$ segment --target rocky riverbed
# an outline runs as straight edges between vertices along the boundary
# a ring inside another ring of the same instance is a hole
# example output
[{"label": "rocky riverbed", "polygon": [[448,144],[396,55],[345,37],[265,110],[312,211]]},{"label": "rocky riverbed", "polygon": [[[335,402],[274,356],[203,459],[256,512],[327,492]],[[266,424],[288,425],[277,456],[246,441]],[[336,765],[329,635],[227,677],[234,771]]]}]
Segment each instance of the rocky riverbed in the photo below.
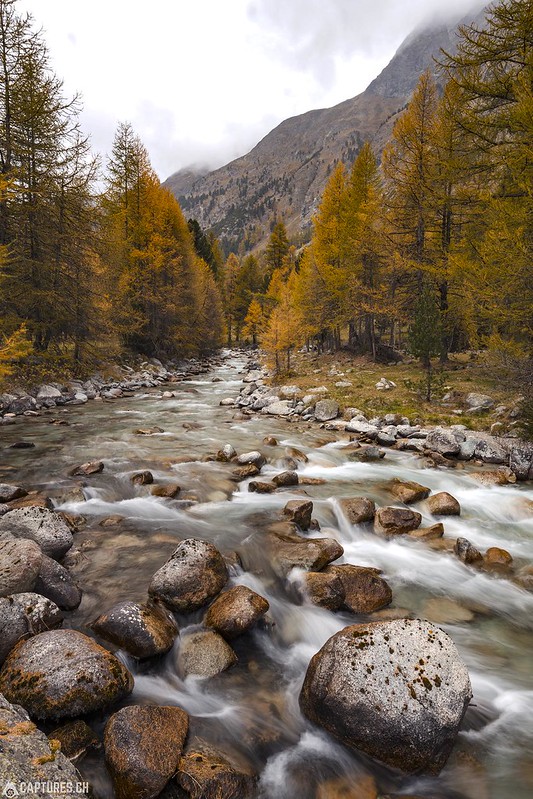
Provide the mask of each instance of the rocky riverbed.
[{"label": "rocky riverbed", "polygon": [[429,430],[398,417],[367,419],[354,408],[341,415],[330,400],[292,396],[264,384],[264,376],[245,355],[226,353],[225,357],[172,374],[156,363],[120,382],[54,388],[61,396],[38,390],[31,407],[4,396],[0,459],[0,678],[2,739],[0,782],[64,778],[89,782],[96,797],[242,797],[319,799],[396,797],[525,799],[533,788],[529,760],[532,740],[533,497],[530,448],[519,441],[469,433],[463,426]]}]

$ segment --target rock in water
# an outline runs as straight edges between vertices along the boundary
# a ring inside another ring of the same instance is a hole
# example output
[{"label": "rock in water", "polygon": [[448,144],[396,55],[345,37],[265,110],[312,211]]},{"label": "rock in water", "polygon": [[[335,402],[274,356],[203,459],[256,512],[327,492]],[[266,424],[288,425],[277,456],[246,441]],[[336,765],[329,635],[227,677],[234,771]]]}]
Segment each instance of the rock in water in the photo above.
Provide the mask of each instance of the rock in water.
[{"label": "rock in water", "polygon": [[436,626],[418,619],[397,620],[349,626],[332,636],[310,662],[300,696],[300,707],[306,716],[350,747],[360,750],[386,764],[408,773],[439,773],[451,752],[459,727],[472,695],[468,672],[451,639]]},{"label": "rock in water", "polygon": [[225,638],[230,640],[237,637],[254,626],[257,622],[269,609],[269,602],[258,594],[245,586],[238,585],[221,594],[210,607],[204,619],[204,624],[214,629]]},{"label": "rock in water", "polygon": [[21,705],[34,717],[44,719],[74,717],[102,709],[130,693],[133,687],[133,677],[120,661],[90,638],[74,630],[54,630],[45,632],[16,645],[6,660],[0,672],[0,690],[8,700]]},{"label": "rock in water", "polygon": [[33,589],[39,574],[43,558],[40,547],[34,541],[23,539],[14,539],[10,536],[0,540],[0,596],[7,596],[11,594],[29,591]]},{"label": "rock in water", "polygon": [[233,766],[225,757],[208,746],[202,745],[195,747],[189,744],[187,752],[180,761],[177,777],[177,783],[186,792],[186,796],[192,799],[250,799],[256,795],[254,775]]},{"label": "rock in water", "polygon": [[180,640],[180,646],[177,659],[178,672],[182,678],[192,675],[204,677],[214,677],[234,665],[237,661],[237,656],[229,644],[217,633],[211,630],[205,631],[200,630],[183,635]]},{"label": "rock in water", "polygon": [[413,481],[403,481],[397,478],[396,478],[391,481],[390,488],[391,493],[400,501],[406,504],[410,504],[426,498],[430,492],[429,488]]},{"label": "rock in water", "polygon": [[62,625],[63,615],[58,607],[50,600],[36,593],[20,593],[4,598],[0,598],[0,629],[1,633],[0,642],[0,665],[4,660],[19,640]]},{"label": "rock in water", "polygon": [[182,541],[166,563],[153,575],[149,588],[149,595],[160,599],[173,609],[186,613],[200,608],[220,592],[228,580],[227,568],[220,552],[210,543],[195,539],[187,539]]},{"label": "rock in water", "polygon": [[39,545],[43,553],[52,558],[59,559],[69,550],[73,543],[72,534],[62,515],[42,507],[29,507],[13,510],[0,519],[0,533],[8,532],[14,537],[32,540]]},{"label": "rock in water", "polygon": [[178,627],[169,611],[158,605],[147,605],[130,602],[122,602],[113,606],[110,610],[99,617],[90,625],[98,635],[124,649],[135,657],[142,659],[165,653],[171,648],[178,632]]},{"label": "rock in water", "polygon": [[179,707],[151,706],[136,706],[124,707],[112,716],[106,725],[104,739],[106,761],[111,774],[117,799],[147,799],[158,796],[177,770],[188,729],[188,714]]}]

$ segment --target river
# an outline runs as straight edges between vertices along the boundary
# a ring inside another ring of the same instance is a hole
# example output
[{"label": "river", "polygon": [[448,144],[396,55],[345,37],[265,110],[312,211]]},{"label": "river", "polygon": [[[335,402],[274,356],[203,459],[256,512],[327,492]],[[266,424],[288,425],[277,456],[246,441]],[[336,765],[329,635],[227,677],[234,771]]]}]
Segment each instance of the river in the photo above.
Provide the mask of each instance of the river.
[{"label": "river", "polygon": [[[533,596],[506,578],[473,570],[452,555],[405,536],[388,540],[348,524],[339,511],[337,498],[366,495],[382,505],[393,504],[384,484],[393,477],[420,482],[435,491],[448,491],[461,502],[462,515],[444,519],[446,537],[467,537],[481,552],[494,545],[507,549],[519,565],[533,562],[533,519],[522,512],[522,501],[533,500],[532,484],[485,488],[470,477],[467,470],[430,469],[414,454],[388,450],[384,461],[363,463],[349,461],[342,435],[264,415],[244,418],[231,407],[220,407],[220,399],[239,394],[245,357],[228,353],[222,364],[213,371],[167,388],[178,394],[165,400],[157,389],[128,398],[49,411],[41,417],[18,419],[16,425],[1,428],[3,447],[22,439],[34,443],[36,448],[0,450],[0,479],[42,490],[56,497],[62,509],[85,516],[87,524],[75,537],[77,558],[71,557],[72,568],[84,592],[83,602],[64,624],[88,632],[84,626],[119,600],[145,601],[149,579],[184,537],[197,537],[211,541],[224,553],[247,552],[246,563],[261,563],[260,530],[267,520],[272,521],[288,500],[302,496],[301,487],[266,495],[247,492],[247,481],[239,484],[230,481],[231,465],[198,459],[230,442],[239,453],[260,448],[268,459],[261,480],[283,470],[286,446],[298,447],[309,460],[299,465],[299,474],[326,480],[322,485],[305,485],[324,535],[335,537],[343,546],[345,562],[379,567],[393,590],[393,609],[436,622],[452,637],[469,669],[474,695],[451,759],[438,778],[398,777],[342,747],[301,717],[296,699],[310,658],[332,634],[362,617],[328,611],[300,601],[290,582],[283,585],[258,568],[251,571],[232,565],[232,583],[248,585],[270,601],[269,624],[235,641],[239,664],[213,680],[179,679],[176,668],[176,647],[159,661],[140,665],[121,651],[119,655],[135,675],[135,689],[129,701],[179,705],[191,714],[193,731],[252,764],[259,773],[261,799],[314,799],[318,783],[344,775],[354,782],[371,772],[382,792],[445,799],[525,799],[533,794]],[[176,481],[182,488],[179,500],[152,497],[147,487],[131,484],[132,472],[149,469],[157,482]],[[114,796],[99,755],[91,755],[78,765],[102,799]],[[67,476],[71,466],[94,459],[105,461],[105,472],[84,480],[84,500],[66,494],[80,479]],[[201,612],[177,618],[182,629],[200,622]],[[164,431],[154,435],[137,435],[135,429],[157,426]],[[266,435],[277,437],[278,447],[261,444]],[[102,520],[116,516],[114,525],[101,526]],[[49,424],[52,418],[67,420],[68,425]],[[426,513],[422,525],[436,521]]]}]

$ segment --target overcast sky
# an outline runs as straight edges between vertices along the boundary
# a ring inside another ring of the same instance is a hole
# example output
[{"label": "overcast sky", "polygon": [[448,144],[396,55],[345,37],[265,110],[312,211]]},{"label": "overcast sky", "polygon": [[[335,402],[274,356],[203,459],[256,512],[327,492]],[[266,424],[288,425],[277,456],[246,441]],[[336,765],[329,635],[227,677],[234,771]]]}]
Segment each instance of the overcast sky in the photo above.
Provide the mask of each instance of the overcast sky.
[{"label": "overcast sky", "polygon": [[360,93],[388,62],[403,39],[416,26],[445,9],[452,16],[483,5],[482,0],[152,0],[142,3],[137,0],[19,0],[19,10],[28,10],[45,33],[55,71],[64,81],[67,93],[81,92],[84,107],[83,126],[91,136],[94,150],[108,153],[118,121],[130,121],[149,151],[152,162],[161,179],[190,164],[218,166],[248,151],[282,119],[316,108],[331,106]]}]

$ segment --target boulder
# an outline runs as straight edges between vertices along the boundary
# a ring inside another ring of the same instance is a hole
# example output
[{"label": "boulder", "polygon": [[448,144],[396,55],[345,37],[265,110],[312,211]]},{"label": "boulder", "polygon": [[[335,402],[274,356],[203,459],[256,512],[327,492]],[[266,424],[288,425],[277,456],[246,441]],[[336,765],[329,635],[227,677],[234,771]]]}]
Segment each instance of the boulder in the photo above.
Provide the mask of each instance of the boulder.
[{"label": "boulder", "polygon": [[478,564],[483,560],[481,553],[466,538],[458,537],[454,546],[454,552],[461,561],[467,565]]},{"label": "boulder", "polygon": [[164,607],[154,604],[140,604],[133,602],[122,602],[115,605],[108,611],[97,618],[90,626],[97,635],[123,649],[135,657],[141,659],[160,655],[170,650],[178,633],[178,627],[173,617]]},{"label": "boulder", "polygon": [[509,459],[508,451],[504,445],[495,437],[487,435],[477,441],[474,453],[474,457],[479,459],[486,463],[493,464],[506,464]]},{"label": "boulder", "polygon": [[460,504],[457,499],[447,492],[440,492],[429,497],[426,502],[426,506],[432,515],[439,516],[460,515],[461,511]]},{"label": "boulder", "polygon": [[308,463],[309,460],[306,454],[300,450],[291,446],[285,448],[285,453],[288,458],[290,458],[298,463]]},{"label": "boulder", "polygon": [[67,569],[63,566],[47,556],[43,556],[38,577],[35,583],[34,590],[38,593],[46,597],[56,604],[63,610],[74,610],[79,606],[82,598],[82,593]]},{"label": "boulder", "polygon": [[151,495],[158,497],[172,499],[177,498],[182,488],[177,483],[171,482],[169,483],[165,483],[151,486],[153,487],[150,490]]},{"label": "boulder", "polygon": [[90,638],[77,631],[69,629],[43,632],[16,645],[6,660],[0,672],[0,690],[9,701],[23,705],[32,716],[40,719],[69,718],[101,710],[130,693],[133,687],[133,677],[120,661]]},{"label": "boulder", "polygon": [[75,467],[70,471],[70,476],[89,476],[95,474],[101,473],[104,468],[104,463],[101,461],[90,461]]},{"label": "boulder", "polygon": [[525,480],[533,478],[533,443],[521,442],[510,447],[509,458],[509,467],[516,476],[517,480]]},{"label": "boulder", "polygon": [[27,539],[34,541],[45,555],[57,559],[61,558],[73,544],[72,534],[62,515],[41,507],[29,507],[12,510],[0,519],[0,535],[4,532],[9,532],[13,537]]},{"label": "boulder", "polygon": [[249,771],[233,765],[229,761],[225,756],[200,742],[194,742],[201,745],[189,745],[186,752],[180,761],[176,781],[188,799],[253,799],[256,795],[255,789],[256,777]]},{"label": "boulder", "polygon": [[48,733],[48,737],[50,741],[56,741],[60,743],[61,751],[68,759],[72,761],[81,757],[90,750],[100,748],[100,741],[91,728],[83,720],[74,720],[66,723]]},{"label": "boulder", "polygon": [[39,574],[43,557],[40,547],[33,541],[26,539],[15,539],[5,534],[0,543],[0,596],[5,597],[11,594],[30,591],[33,589]]},{"label": "boulder", "polygon": [[234,480],[239,481],[244,480],[259,475],[260,469],[254,464],[250,464],[238,468],[232,471]]},{"label": "boulder", "polygon": [[263,444],[267,445],[268,446],[277,446],[278,442],[276,438],[272,436],[266,436],[263,440]]},{"label": "boulder", "polygon": [[452,431],[437,428],[429,433],[425,441],[425,449],[429,450],[438,454],[445,456],[454,456],[459,455],[461,448],[460,443],[455,435]]},{"label": "boulder", "polygon": [[500,467],[499,469],[474,472],[470,472],[468,476],[485,486],[505,485],[516,482],[516,475],[507,467]]},{"label": "boulder", "polygon": [[385,507],[377,510],[374,525],[375,532],[388,536],[409,533],[420,526],[422,518],[421,514],[406,508]]},{"label": "boulder", "polygon": [[495,401],[490,396],[476,392],[470,392],[465,398],[465,405],[470,411],[477,412],[490,409],[495,406]]},{"label": "boulder", "polygon": [[6,505],[0,506],[0,512],[4,510],[9,511],[22,508],[39,507],[46,508],[53,511],[53,504],[51,499],[46,493],[35,491],[29,491],[27,495],[19,499],[13,500]]},{"label": "boulder", "polygon": [[385,456],[385,451],[376,446],[370,445],[362,446],[355,451],[350,453],[349,460],[359,462],[375,461],[383,459]]},{"label": "boulder", "polygon": [[375,504],[372,500],[364,497],[355,497],[351,498],[343,498],[337,501],[343,514],[350,524],[354,525],[373,521],[375,516],[376,509]]},{"label": "boulder", "polygon": [[[0,783],[3,789],[3,796],[15,797],[20,795],[19,788],[21,784],[28,787],[38,783],[54,783],[64,785],[68,783],[82,783],[83,778],[74,766],[60,750],[60,743],[56,739],[51,740],[32,723],[28,714],[23,708],[9,703],[6,698],[0,695],[0,727],[2,731],[0,757]],[[52,796],[53,793],[39,791],[33,795]]]},{"label": "boulder", "polygon": [[291,487],[299,484],[299,477],[296,471],[291,470],[287,470],[276,475],[272,479],[272,483],[274,483],[276,487]]},{"label": "boulder", "polygon": [[272,525],[265,535],[264,545],[275,573],[281,577],[286,576],[295,567],[307,570],[320,570],[331,562],[339,558],[344,552],[343,547],[333,538],[305,538],[299,535],[288,525]]},{"label": "boulder", "polygon": [[408,773],[439,773],[451,752],[459,727],[472,695],[468,672],[451,639],[435,625],[419,619],[403,619],[350,626],[331,637],[310,662],[300,696],[300,709],[309,719],[324,728],[349,747],[362,751],[381,762]]},{"label": "boulder", "polygon": [[222,449],[218,451],[216,456],[216,460],[220,462],[228,462],[237,456],[237,452],[231,444],[225,444]]},{"label": "boulder", "polygon": [[0,483],[0,503],[6,503],[26,496],[28,492],[22,487],[16,486],[10,484]]},{"label": "boulder", "polygon": [[186,633],[181,636],[177,659],[178,672],[183,679],[190,675],[194,675],[208,678],[216,676],[234,665],[237,661],[237,656],[229,644],[217,632],[210,631],[199,631]]},{"label": "boulder", "polygon": [[483,559],[485,567],[490,570],[501,571],[507,570],[513,564],[513,559],[511,555],[507,550],[497,547],[489,547],[487,550]]},{"label": "boulder", "polygon": [[434,623],[442,624],[461,623],[472,621],[474,618],[474,613],[457,602],[447,597],[433,597],[425,602],[423,613],[425,618]]},{"label": "boulder", "polygon": [[269,602],[258,594],[245,586],[238,585],[221,594],[209,608],[204,619],[205,626],[212,628],[226,639],[232,640],[247,631],[259,621],[269,609]]},{"label": "boulder", "polygon": [[16,594],[0,599],[0,629],[2,634],[0,638],[0,665],[3,661],[19,640],[62,625],[63,615],[58,607],[52,602],[44,597],[34,593],[25,592]]},{"label": "boulder", "polygon": [[[154,427],[144,428],[140,428],[133,431],[134,435],[140,435],[149,436],[159,434],[165,432],[162,428],[155,426]],[[85,466],[89,464],[84,464]],[[102,467],[103,469],[103,464]]]},{"label": "boulder", "polygon": [[339,406],[337,402],[331,399],[323,399],[316,402],[314,413],[315,417],[318,422],[325,422],[337,418],[339,414]]},{"label": "boulder", "polygon": [[254,465],[259,471],[266,462],[266,458],[258,451],[252,451],[250,452],[244,453],[237,457],[237,461],[238,465],[243,466]]},{"label": "boulder", "polygon": [[153,475],[150,471],[146,470],[140,472],[134,473],[130,478],[131,482],[135,485],[147,485],[153,483]]},{"label": "boulder", "polygon": [[113,782],[114,794],[117,799],[147,799],[158,796],[178,769],[183,747],[188,730],[188,715],[182,708],[148,705],[134,705],[123,708],[111,716],[105,727],[104,738],[105,758]]},{"label": "boulder", "polygon": [[277,486],[273,483],[269,483],[260,481],[251,481],[248,485],[248,491],[253,493],[268,494],[272,493],[276,490]]},{"label": "boulder", "polygon": [[343,606],[345,594],[344,587],[342,582],[337,574],[326,569],[325,571],[315,572],[305,572],[301,578],[304,593],[311,603],[317,606],[326,608],[332,611],[338,610]]},{"label": "boulder", "polygon": [[406,504],[410,504],[426,498],[430,494],[430,489],[413,481],[403,481],[395,477],[391,482],[389,486],[390,491],[395,498]]},{"label": "boulder", "polygon": [[377,438],[379,431],[378,427],[365,421],[359,421],[352,419],[345,428],[346,432],[354,433],[371,439]]},{"label": "boulder", "polygon": [[347,564],[329,566],[323,571],[327,574],[333,574],[339,578],[344,590],[343,607],[354,613],[370,613],[388,606],[392,601],[392,591],[386,581],[380,577],[377,569]]},{"label": "boulder", "polygon": [[206,604],[220,592],[228,580],[228,572],[222,555],[211,543],[196,539],[187,539],[182,541],[166,563],[153,575],[149,588],[149,594],[161,600],[174,609],[184,613],[190,612],[199,608]]},{"label": "boulder", "polygon": [[308,530],[311,522],[313,507],[313,502],[306,500],[290,500],[285,506],[283,510],[283,515],[288,519],[296,524],[301,530]]},{"label": "boulder", "polygon": [[440,539],[444,534],[444,528],[442,523],[437,523],[429,527],[419,528],[411,531],[407,534],[414,538],[430,541]]}]

